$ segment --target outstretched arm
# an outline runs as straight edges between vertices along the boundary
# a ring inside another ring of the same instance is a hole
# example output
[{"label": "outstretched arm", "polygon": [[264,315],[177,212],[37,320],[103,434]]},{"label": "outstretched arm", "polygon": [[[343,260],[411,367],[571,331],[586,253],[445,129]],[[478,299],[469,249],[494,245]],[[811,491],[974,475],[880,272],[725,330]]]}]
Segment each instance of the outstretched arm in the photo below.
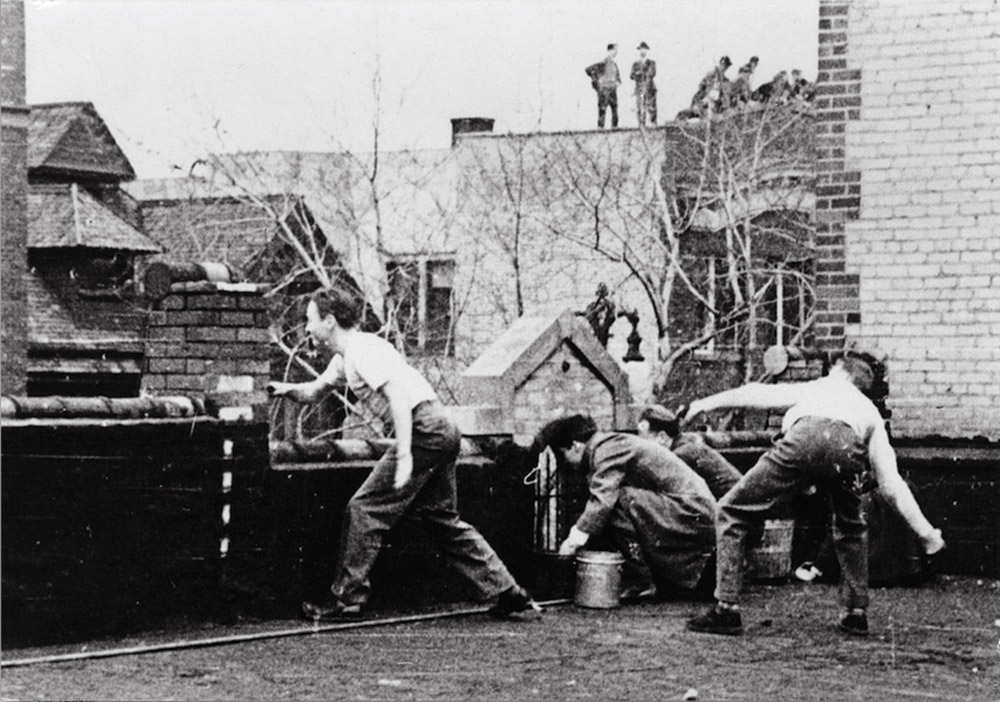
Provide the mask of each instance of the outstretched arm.
[{"label": "outstretched arm", "polygon": [[329,388],[333,386],[341,374],[342,360],[340,356],[335,356],[328,365],[324,372],[314,380],[300,383],[292,383],[272,381],[267,384],[267,392],[272,396],[287,397],[298,402],[313,403],[320,399]]},{"label": "outstretched arm", "polygon": [[869,441],[869,461],[875,473],[880,492],[922,540],[925,552],[931,554],[938,552],[945,546],[939,529],[934,528],[924,515],[909,487],[899,474],[895,453],[891,446],[884,426],[878,425]]},{"label": "outstretched arm", "polygon": [[776,384],[750,383],[740,387],[720,392],[691,402],[686,414],[686,419],[692,418],[698,414],[718,409],[738,407],[748,407],[764,409],[778,409],[790,407],[803,398],[807,392],[812,383],[794,383]]}]

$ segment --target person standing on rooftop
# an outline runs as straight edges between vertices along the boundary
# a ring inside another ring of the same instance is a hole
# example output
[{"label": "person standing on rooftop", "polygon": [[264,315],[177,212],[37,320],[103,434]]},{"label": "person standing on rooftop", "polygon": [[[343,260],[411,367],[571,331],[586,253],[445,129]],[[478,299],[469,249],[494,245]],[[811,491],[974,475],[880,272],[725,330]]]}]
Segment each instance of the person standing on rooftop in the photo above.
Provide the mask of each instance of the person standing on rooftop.
[{"label": "person standing on rooftop", "polygon": [[643,41],[637,48],[641,57],[633,63],[629,77],[635,82],[635,94],[637,119],[640,127],[645,127],[647,116],[651,125],[655,125],[657,118],[657,91],[654,79],[656,74],[656,62],[648,57],[649,45]]},{"label": "person standing on rooftop", "polygon": [[617,89],[621,82],[620,73],[615,58],[617,54],[617,44],[612,43],[607,46],[607,55],[605,59],[589,66],[585,69],[586,74],[590,77],[592,86],[597,93],[598,101],[598,128],[603,130],[605,122],[605,115],[609,108],[611,113],[611,128],[618,128],[618,112]]}]

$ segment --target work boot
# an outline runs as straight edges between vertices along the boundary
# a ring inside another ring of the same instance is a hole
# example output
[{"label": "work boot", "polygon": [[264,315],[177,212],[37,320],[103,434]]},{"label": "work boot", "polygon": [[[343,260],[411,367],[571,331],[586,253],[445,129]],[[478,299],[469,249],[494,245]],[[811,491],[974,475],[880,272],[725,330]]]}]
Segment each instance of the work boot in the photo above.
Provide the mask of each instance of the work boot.
[{"label": "work boot", "polygon": [[741,613],[733,608],[716,604],[702,614],[691,618],[687,622],[686,627],[689,631],[727,635],[738,635],[743,633]]},{"label": "work boot", "polygon": [[838,628],[845,633],[855,636],[867,636],[869,631],[866,612],[862,609],[855,609],[843,614],[838,623]]},{"label": "work boot", "polygon": [[500,594],[495,605],[488,610],[488,614],[495,619],[519,619],[526,616],[529,618],[540,614],[541,608],[521,586],[515,584]]},{"label": "work boot", "polygon": [[301,606],[302,613],[304,618],[316,622],[323,620],[333,620],[356,619],[361,616],[361,604],[346,604],[330,593],[321,603],[315,603],[304,601]]}]

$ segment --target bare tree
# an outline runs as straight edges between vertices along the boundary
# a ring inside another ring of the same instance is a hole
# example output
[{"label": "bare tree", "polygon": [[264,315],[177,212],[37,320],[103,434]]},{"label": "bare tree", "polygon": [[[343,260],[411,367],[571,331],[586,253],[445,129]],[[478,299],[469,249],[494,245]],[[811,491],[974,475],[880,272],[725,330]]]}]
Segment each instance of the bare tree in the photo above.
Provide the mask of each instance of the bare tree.
[{"label": "bare tree", "polygon": [[[546,261],[533,255],[541,248],[572,248],[574,257],[590,256],[590,271],[600,270],[601,279],[624,297],[625,288],[637,285],[653,317],[657,338],[656,391],[666,388],[676,361],[698,347],[727,345],[743,350],[745,375],[752,371],[748,359],[767,337],[788,339],[787,328],[803,331],[806,319],[775,319],[775,298],[795,290],[806,308],[811,304],[810,270],[800,262],[810,260],[813,166],[811,116],[797,109],[764,107],[757,110],[734,112],[692,123],[673,124],[660,129],[533,135],[496,139],[481,145],[470,176],[479,179],[480,210],[485,228],[501,241],[512,269],[518,309],[523,309],[523,291],[540,275],[524,276],[526,260],[536,266]],[[697,311],[698,324],[692,324],[678,302]],[[760,335],[761,326],[778,326],[781,333]],[[700,261],[715,261],[707,269]]]},{"label": "bare tree", "polygon": [[[716,281],[706,278],[705,289],[711,294],[698,297],[708,315],[708,332],[717,329],[713,342],[727,335],[729,346],[741,350],[745,381],[758,370],[753,361],[757,349],[774,343],[785,344],[800,340],[811,327],[814,294],[811,263],[814,257],[812,211],[814,206],[815,160],[811,111],[804,104],[782,105],[767,103],[754,109],[733,110],[680,131],[680,139],[669,143],[670,194],[678,206],[677,226],[689,240],[702,237],[701,254],[724,269],[708,272]],[[721,296],[717,282],[725,281]]]},{"label": "bare tree", "polygon": [[[331,150],[320,153],[273,152],[259,153],[220,153],[205,158],[192,173],[221,195],[251,204],[273,224],[276,244],[258,255],[254,273],[268,272],[262,278],[272,283],[272,338],[283,360],[281,374],[315,376],[328,359],[307,348],[302,320],[307,295],[313,290],[347,285],[357,288],[368,304],[362,326],[391,340],[437,382],[439,391],[447,397],[455,363],[455,329],[465,297],[454,274],[456,246],[450,237],[457,212],[453,174],[447,152],[384,151],[381,116],[381,76],[376,66],[373,76],[374,112],[371,123],[371,151],[349,150],[330,138]],[[299,437],[316,432],[332,412],[340,418],[351,399],[340,389],[326,414],[315,407],[296,407],[294,421],[273,421],[271,426],[294,425],[292,433]],[[355,432],[363,427],[380,435],[383,429],[373,417],[361,416],[333,429],[335,433]]]}]

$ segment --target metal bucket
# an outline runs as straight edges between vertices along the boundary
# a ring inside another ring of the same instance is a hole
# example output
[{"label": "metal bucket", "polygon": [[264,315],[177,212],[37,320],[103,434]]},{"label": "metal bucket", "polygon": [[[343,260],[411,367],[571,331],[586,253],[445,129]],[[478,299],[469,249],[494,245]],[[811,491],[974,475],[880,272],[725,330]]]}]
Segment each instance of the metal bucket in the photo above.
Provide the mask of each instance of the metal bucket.
[{"label": "metal bucket", "polygon": [[749,578],[761,580],[780,580],[790,576],[792,568],[792,547],[795,521],[786,519],[765,520],[763,537],[759,545],[748,552]]},{"label": "metal bucket", "polygon": [[621,572],[625,557],[616,552],[586,551],[577,553],[577,566],[574,602],[577,606],[589,608],[607,609],[619,607],[620,602]]}]

